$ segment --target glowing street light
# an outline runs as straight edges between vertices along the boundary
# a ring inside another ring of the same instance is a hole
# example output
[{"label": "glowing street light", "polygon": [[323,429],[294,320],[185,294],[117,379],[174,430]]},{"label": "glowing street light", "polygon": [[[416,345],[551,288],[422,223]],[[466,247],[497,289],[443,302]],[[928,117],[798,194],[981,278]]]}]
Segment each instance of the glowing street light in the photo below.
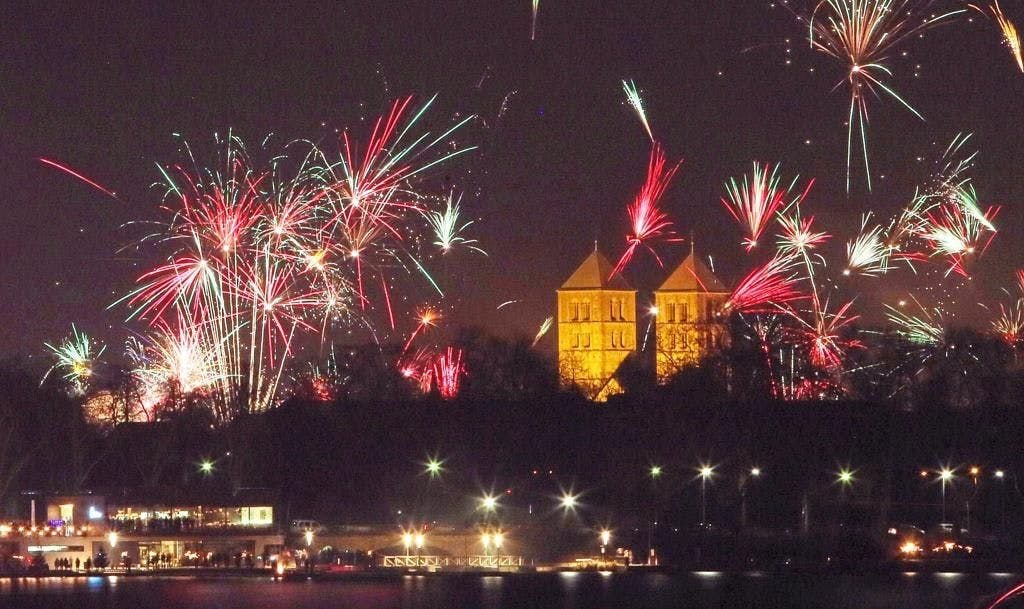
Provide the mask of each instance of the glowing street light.
[{"label": "glowing street light", "polygon": [[107,536],[108,543],[111,549],[115,548],[118,542],[118,533],[115,531],[110,531]]},{"label": "glowing street light", "polygon": [[415,544],[418,551],[424,547],[425,543],[425,536],[423,532],[418,532],[415,536]]},{"label": "glowing street light", "polygon": [[708,464],[702,464],[698,470],[698,474],[701,480],[701,501],[700,524],[703,525],[706,521],[706,489],[707,481],[712,478],[715,467]]},{"label": "glowing street light", "polygon": [[995,470],[994,475],[995,478],[999,479],[1003,479],[1005,476],[1005,472],[1002,470]]},{"label": "glowing street light", "polygon": [[837,481],[845,487],[851,486],[854,481],[855,481],[854,472],[851,470],[845,468],[840,470],[837,475]]},{"label": "glowing street light", "polygon": [[498,497],[491,494],[486,494],[481,498],[480,503],[480,509],[482,509],[486,512],[495,512],[499,504],[498,501]]},{"label": "glowing street light", "polygon": [[500,551],[503,545],[504,537],[502,532],[498,531],[492,535],[492,542],[496,550],[496,551]]},{"label": "glowing street light", "polygon": [[444,461],[436,458],[430,458],[424,465],[425,471],[431,479],[438,478],[444,470],[443,465]]},{"label": "glowing street light", "polygon": [[609,544],[611,539],[611,531],[607,529],[602,529],[599,535],[600,543],[600,551],[603,557],[604,553],[605,555],[606,548]]},{"label": "glowing street light", "polygon": [[661,467],[657,465],[652,465],[649,470],[649,474],[653,479],[657,479],[662,475],[663,471]]},{"label": "glowing street light", "polygon": [[490,533],[485,532],[481,536],[481,543],[484,549],[484,554],[485,556],[489,555],[489,548],[492,542],[492,537]]},{"label": "glowing street light", "polygon": [[944,466],[939,472],[939,476],[941,483],[942,509],[942,522],[946,523],[946,487],[949,482],[951,482],[954,476],[954,471]]},{"label": "glowing street light", "polygon": [[567,511],[575,511],[578,504],[578,497],[570,492],[564,492],[560,500],[560,506],[563,510]]},{"label": "glowing street light", "polygon": [[403,543],[405,549],[406,557],[410,556],[410,550],[413,544],[413,534],[409,532],[405,532],[402,537]]},{"label": "glowing street light", "polygon": [[752,467],[750,471],[750,475],[753,477],[758,477],[761,475],[762,471],[759,467]]},{"label": "glowing street light", "polygon": [[308,550],[312,545],[314,537],[314,532],[311,530],[305,530],[304,536],[307,548]]},{"label": "glowing street light", "polygon": [[214,463],[209,460],[203,460],[199,466],[199,471],[203,474],[207,476],[212,475],[214,468]]}]

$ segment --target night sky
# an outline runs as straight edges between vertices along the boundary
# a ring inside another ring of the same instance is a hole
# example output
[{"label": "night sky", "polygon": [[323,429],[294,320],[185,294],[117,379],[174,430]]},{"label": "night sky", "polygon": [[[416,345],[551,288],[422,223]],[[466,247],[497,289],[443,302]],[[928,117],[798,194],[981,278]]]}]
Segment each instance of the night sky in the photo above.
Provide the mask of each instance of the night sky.
[{"label": "night sky", "polygon": [[[254,145],[272,131],[283,141],[309,137],[332,149],[335,128],[350,126],[356,134],[397,95],[439,96],[428,122],[436,129],[465,114],[482,117],[458,138],[481,149],[430,175],[421,187],[439,193],[451,186],[466,191],[465,210],[478,221],[468,230],[490,254],[487,258],[463,250],[432,266],[449,297],[439,302],[427,284],[403,292],[405,312],[428,301],[443,306],[449,328],[476,324],[501,335],[532,334],[554,308],[554,291],[598,241],[611,258],[621,254],[628,225],[625,207],[643,179],[650,142],[622,95],[621,79],[634,79],[641,88],[654,133],[673,157],[686,159],[663,204],[683,236],[695,232],[699,253],[713,255],[719,276],[731,283],[764,258],[747,258],[740,249],[741,233],[719,203],[724,179],[748,171],[751,160],[782,161],[784,173],[818,179],[804,210],[836,237],[824,252],[838,277],[844,243],[858,232],[861,213],[873,209],[883,221],[905,204],[937,155],[958,132],[972,132],[979,155],[974,176],[981,204],[1002,204],[997,238],[968,281],[940,280],[944,267],[934,265],[918,279],[904,269],[880,279],[847,278],[835,298],[859,295],[857,307],[869,322],[880,320],[881,303],[893,303],[913,287],[927,305],[940,300],[965,323],[987,323],[977,301],[995,303],[1021,263],[1024,136],[1024,81],[993,22],[975,14],[911,40],[891,62],[896,89],[928,119],[923,123],[890,99],[873,100],[870,131],[875,190],[867,194],[861,170],[855,168],[852,192],[845,193],[845,119],[848,100],[842,67],[808,48],[805,28],[784,8],[761,0],[694,0],[654,2],[541,2],[536,41],[530,42],[530,1],[427,2],[185,3],[26,8],[7,3],[0,11],[0,223],[5,231],[0,248],[0,354],[42,354],[42,342],[62,339],[72,322],[116,346],[126,337],[125,308],[106,309],[153,260],[117,251],[142,233],[125,222],[159,218],[156,164],[179,160],[177,132],[200,150],[212,151],[213,134],[232,130]],[[113,200],[35,160],[42,156],[61,160],[118,193]],[[668,274],[643,255],[627,276],[642,288],[653,288]],[[671,267],[690,250],[687,243],[659,249]],[[1002,5],[1009,18],[1024,23],[1024,2],[1006,0]],[[521,300],[496,312],[498,303]]]}]

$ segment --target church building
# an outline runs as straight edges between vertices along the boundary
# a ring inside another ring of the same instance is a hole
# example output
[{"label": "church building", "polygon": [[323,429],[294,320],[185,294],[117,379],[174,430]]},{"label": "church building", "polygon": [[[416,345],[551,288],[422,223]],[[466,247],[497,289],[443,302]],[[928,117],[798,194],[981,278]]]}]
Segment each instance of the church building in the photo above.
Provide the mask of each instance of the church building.
[{"label": "church building", "polygon": [[619,273],[611,277],[613,266],[596,248],[557,291],[557,305],[559,374],[564,381],[576,385],[589,397],[597,401],[604,401],[610,396],[622,391],[615,374],[624,360],[636,350],[636,292]]},{"label": "church building", "polygon": [[[596,247],[557,291],[558,366],[563,382],[574,385],[595,401],[605,401],[623,390],[615,376],[623,362],[638,350],[637,292],[620,273],[612,276],[613,264]],[[728,344],[727,317],[723,310],[730,291],[697,256],[691,247],[691,252],[654,293],[654,337],[645,341],[649,350],[653,345],[655,369],[658,382],[664,383],[683,367],[695,365]]]}]

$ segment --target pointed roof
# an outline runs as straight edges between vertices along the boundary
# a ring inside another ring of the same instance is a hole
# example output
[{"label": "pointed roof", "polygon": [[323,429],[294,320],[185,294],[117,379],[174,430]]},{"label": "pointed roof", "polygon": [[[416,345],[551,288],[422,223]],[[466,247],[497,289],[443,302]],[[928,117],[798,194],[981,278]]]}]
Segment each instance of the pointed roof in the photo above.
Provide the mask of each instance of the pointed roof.
[{"label": "pointed roof", "polygon": [[691,253],[683,261],[669,276],[657,291],[683,291],[717,293],[726,293],[730,291],[695,254],[691,247]]},{"label": "pointed roof", "polygon": [[610,277],[614,267],[606,257],[596,249],[585,259],[568,279],[562,284],[561,289],[596,289],[625,290],[632,291],[633,289],[620,273],[616,273],[614,277]]}]

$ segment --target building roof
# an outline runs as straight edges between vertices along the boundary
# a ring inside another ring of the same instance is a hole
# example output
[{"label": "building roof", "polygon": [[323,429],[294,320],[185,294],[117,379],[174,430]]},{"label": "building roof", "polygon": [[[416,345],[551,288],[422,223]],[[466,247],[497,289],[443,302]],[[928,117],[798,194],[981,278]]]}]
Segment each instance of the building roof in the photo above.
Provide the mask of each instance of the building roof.
[{"label": "building roof", "polygon": [[658,291],[686,291],[708,293],[728,293],[729,289],[713,273],[692,251],[661,285]]},{"label": "building roof", "polygon": [[562,284],[561,289],[600,289],[633,291],[633,289],[620,273],[611,276],[614,267],[606,257],[594,247],[594,251],[585,259],[568,279]]}]

